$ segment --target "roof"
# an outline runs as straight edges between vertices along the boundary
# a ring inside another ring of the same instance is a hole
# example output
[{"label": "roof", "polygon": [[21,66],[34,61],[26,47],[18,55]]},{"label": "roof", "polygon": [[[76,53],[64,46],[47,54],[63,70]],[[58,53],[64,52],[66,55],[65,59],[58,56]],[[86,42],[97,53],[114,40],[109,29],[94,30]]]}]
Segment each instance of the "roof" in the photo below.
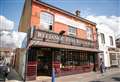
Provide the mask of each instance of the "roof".
[{"label": "roof", "polygon": [[116,37],[116,41],[118,39],[120,39],[120,35],[119,33]]},{"label": "roof", "polygon": [[73,17],[84,22],[91,23],[89,24],[95,25],[97,24],[93,22],[83,18],[75,15],[75,14],[72,13],[62,9],[49,4],[44,2],[40,0],[32,0],[37,3],[48,7],[52,9],[56,10],[65,14]]}]

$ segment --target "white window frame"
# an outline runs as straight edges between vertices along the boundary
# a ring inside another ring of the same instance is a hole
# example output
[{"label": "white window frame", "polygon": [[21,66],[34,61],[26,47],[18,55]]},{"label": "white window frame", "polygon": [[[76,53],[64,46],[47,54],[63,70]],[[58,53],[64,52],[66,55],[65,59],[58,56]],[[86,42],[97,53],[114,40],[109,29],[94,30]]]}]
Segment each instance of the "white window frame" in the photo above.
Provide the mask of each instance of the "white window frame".
[{"label": "white window frame", "polygon": [[93,32],[92,28],[88,27],[87,28],[86,30],[87,34],[87,39],[89,40],[93,40]]},{"label": "white window frame", "polygon": [[76,36],[76,28],[72,26],[69,26],[69,29],[68,34],[74,36]]},{"label": "white window frame", "polygon": [[[100,33],[101,41],[102,44],[105,44],[105,34],[104,33]],[[103,38],[102,36],[103,34]]]},{"label": "white window frame", "polygon": [[114,45],[113,38],[112,36],[109,36],[110,41],[110,45],[113,46]]},{"label": "white window frame", "polygon": [[52,14],[45,12],[41,12],[40,15],[40,28],[46,30],[50,30],[50,26],[54,27],[53,26],[54,20],[54,16]]}]

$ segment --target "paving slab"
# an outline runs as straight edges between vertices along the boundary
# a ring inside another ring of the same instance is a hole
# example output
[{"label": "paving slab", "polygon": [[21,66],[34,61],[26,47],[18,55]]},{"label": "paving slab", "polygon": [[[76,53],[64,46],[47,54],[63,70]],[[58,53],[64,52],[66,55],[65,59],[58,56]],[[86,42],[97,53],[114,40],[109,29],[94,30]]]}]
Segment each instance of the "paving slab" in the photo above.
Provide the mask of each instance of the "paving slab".
[{"label": "paving slab", "polygon": [[[109,76],[113,74],[119,73],[120,72],[120,68],[113,68],[108,70],[103,74],[102,74],[99,72],[92,72],[80,74],[69,75],[67,76],[63,76],[55,78],[55,82],[89,82],[96,79],[101,79]],[[43,77],[38,77],[38,79],[37,80],[29,81],[25,81],[28,82],[51,82],[51,77],[45,77],[41,76]],[[21,82],[23,81],[11,80],[13,81],[9,80],[5,82]]]}]

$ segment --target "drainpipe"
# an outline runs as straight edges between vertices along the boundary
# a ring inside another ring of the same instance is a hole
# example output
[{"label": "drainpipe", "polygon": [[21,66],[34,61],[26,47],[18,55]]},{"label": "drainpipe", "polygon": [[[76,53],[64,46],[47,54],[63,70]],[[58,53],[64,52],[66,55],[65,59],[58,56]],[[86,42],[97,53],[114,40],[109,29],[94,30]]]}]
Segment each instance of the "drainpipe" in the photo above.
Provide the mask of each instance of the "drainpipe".
[{"label": "drainpipe", "polygon": [[30,43],[31,45],[30,40],[34,37],[35,27],[30,27],[30,29],[28,29],[27,36],[27,41],[26,50],[26,54],[25,58],[26,56],[25,61],[25,71],[24,75],[23,82],[26,82],[27,69],[28,59],[28,52],[30,48]]},{"label": "drainpipe", "polygon": [[23,82],[26,82],[27,68],[28,60],[28,49],[30,48],[27,48],[26,50],[26,54],[25,58],[26,56],[25,61],[25,70],[24,75]]},{"label": "drainpipe", "polygon": [[54,49],[52,49],[52,82],[55,82],[55,74],[54,61]]},{"label": "drainpipe", "polygon": [[[97,33],[96,38],[96,48],[99,49],[99,44],[98,37],[99,33],[98,35],[98,29],[96,27],[96,35]],[[99,70],[100,62],[100,57],[98,52],[97,54],[97,61],[98,65],[97,67]]]}]

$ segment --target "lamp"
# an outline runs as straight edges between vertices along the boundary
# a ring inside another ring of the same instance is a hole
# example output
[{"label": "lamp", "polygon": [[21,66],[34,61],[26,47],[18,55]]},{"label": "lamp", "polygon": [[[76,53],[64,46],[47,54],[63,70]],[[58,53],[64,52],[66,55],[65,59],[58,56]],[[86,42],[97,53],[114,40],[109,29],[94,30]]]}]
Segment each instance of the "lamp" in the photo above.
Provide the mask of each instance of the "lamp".
[{"label": "lamp", "polygon": [[63,30],[59,32],[59,35],[62,35],[66,32]]}]

